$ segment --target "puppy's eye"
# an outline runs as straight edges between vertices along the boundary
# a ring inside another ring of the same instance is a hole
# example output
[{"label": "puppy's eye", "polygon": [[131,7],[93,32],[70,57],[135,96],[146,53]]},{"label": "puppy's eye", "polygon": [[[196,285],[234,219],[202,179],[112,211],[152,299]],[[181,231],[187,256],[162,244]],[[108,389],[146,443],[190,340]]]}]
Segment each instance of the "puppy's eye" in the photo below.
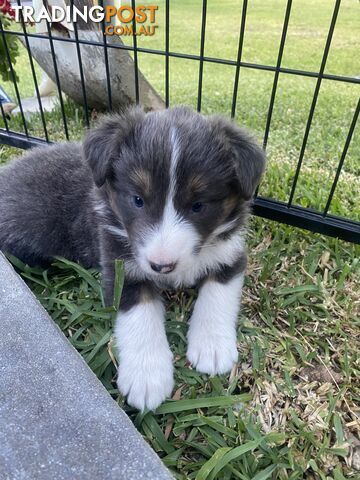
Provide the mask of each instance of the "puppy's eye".
[{"label": "puppy's eye", "polygon": [[144,206],[144,201],[141,197],[137,196],[134,196],[133,199],[134,203],[137,208],[140,208]]},{"label": "puppy's eye", "polygon": [[197,202],[193,204],[191,208],[194,213],[196,213],[200,212],[203,208],[203,204],[201,202]]}]

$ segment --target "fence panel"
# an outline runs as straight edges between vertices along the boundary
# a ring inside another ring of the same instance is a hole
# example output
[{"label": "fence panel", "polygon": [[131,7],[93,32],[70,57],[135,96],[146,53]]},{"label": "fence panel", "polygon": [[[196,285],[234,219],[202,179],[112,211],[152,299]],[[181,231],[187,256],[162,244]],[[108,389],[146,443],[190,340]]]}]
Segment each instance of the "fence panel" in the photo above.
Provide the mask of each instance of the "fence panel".
[{"label": "fence panel", "polygon": [[[298,158],[292,176],[290,192],[286,201],[275,198],[269,198],[256,193],[253,210],[255,214],[269,219],[337,237],[350,241],[360,243],[360,223],[353,218],[350,210],[346,218],[330,214],[330,209],[347,154],[353,138],[359,116],[360,104],[358,100],[348,131],[336,171],[327,173],[333,178],[324,209],[315,209],[297,204],[294,200],[298,185],[299,176],[303,169],[305,155],[323,80],[343,84],[360,85],[360,77],[326,73],[326,67],[342,0],[334,0],[334,6],[318,71],[291,68],[283,66],[283,59],[293,5],[292,0],[284,1],[283,20],[277,56],[275,65],[248,62],[244,60],[244,42],[248,20],[249,0],[242,0],[238,38],[237,56],[233,59],[206,56],[208,1],[202,0],[201,7],[200,42],[198,55],[170,50],[171,34],[170,24],[172,7],[169,0],[163,0],[164,18],[164,49],[157,49],[139,46],[138,37],[133,35],[132,42],[119,44],[110,42],[105,34],[105,21],[101,23],[101,40],[93,40],[81,37],[78,26],[75,22],[73,36],[65,37],[56,35],[47,21],[47,35],[36,33],[24,21],[21,12],[19,25],[22,30],[5,27],[0,19],[0,38],[3,43],[16,101],[19,107],[19,128],[15,129],[0,102],[0,143],[24,149],[50,142],[49,128],[39,89],[36,67],[31,50],[32,39],[40,39],[44,44],[44,48],[50,49],[55,82],[57,90],[63,135],[65,139],[70,139],[69,122],[62,86],[63,79],[60,74],[56,52],[57,45],[64,44],[74,45],[77,60],[83,103],[83,127],[89,126],[91,122],[84,59],[85,48],[102,49],[106,76],[107,110],[113,110],[113,99],[110,55],[113,49],[119,49],[130,53],[133,59],[135,100],[139,104],[141,96],[139,66],[139,55],[156,56],[164,59],[164,106],[171,106],[170,59],[179,59],[198,63],[197,99],[196,104],[198,111],[202,111],[204,86],[204,65],[213,65],[230,67],[234,70],[230,111],[231,117],[236,117],[241,76],[243,71],[272,72],[273,77],[263,136],[263,147],[267,148],[273,120],[274,108],[276,104],[280,77],[290,77],[302,79],[314,79],[315,85]],[[23,99],[21,95],[8,43],[12,36],[22,37],[25,45],[39,109],[41,132],[35,135],[31,134],[23,106]],[[132,24],[135,33],[137,26],[134,17]],[[136,5],[135,0],[131,0],[130,4],[134,9]],[[21,0],[17,0],[17,6],[22,6]]]}]

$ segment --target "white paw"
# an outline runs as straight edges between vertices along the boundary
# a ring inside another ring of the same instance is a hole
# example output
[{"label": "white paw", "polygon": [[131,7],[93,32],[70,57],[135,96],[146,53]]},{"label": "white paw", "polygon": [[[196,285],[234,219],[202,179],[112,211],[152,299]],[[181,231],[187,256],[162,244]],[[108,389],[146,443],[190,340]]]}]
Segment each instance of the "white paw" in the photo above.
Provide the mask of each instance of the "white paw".
[{"label": "white paw", "polygon": [[174,385],[172,355],[170,350],[167,349],[161,352],[155,350],[152,355],[142,355],[139,351],[137,358],[127,359],[125,354],[119,366],[117,384],[120,391],[127,399],[128,404],[142,411],[146,408],[150,410],[156,409],[166,398],[170,396]]},{"label": "white paw", "polygon": [[211,335],[210,334],[206,335],[202,334],[197,335],[193,332],[189,337],[189,341],[187,353],[187,358],[198,371],[204,373],[211,375],[222,374],[229,372],[238,359],[238,354],[236,340],[224,337]]}]

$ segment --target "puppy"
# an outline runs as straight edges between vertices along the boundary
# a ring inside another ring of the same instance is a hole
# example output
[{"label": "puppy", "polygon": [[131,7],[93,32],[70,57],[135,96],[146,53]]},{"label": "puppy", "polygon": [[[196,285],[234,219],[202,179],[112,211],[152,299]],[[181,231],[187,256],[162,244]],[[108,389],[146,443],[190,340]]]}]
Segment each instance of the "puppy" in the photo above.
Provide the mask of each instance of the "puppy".
[{"label": "puppy", "polygon": [[246,221],[252,196],[264,170],[265,158],[262,150],[247,133],[228,120],[217,116],[206,117],[182,107],[146,114],[137,107],[122,114],[109,116],[85,138],[84,143],[66,143],[32,150],[23,157],[0,169],[0,248],[31,264],[45,264],[55,256],[62,256],[87,266],[101,266],[106,303],[112,305],[114,282],[114,259],[124,259],[126,278],[115,330],[119,354],[118,387],[127,398],[128,403],[140,409],[154,409],[170,395],[173,388],[173,365],[164,325],[164,308],[160,294],[161,289],[199,285],[199,294],[189,324],[187,358],[198,371],[212,375],[227,373],[237,360],[236,325],[246,264],[246,255],[244,239]]}]

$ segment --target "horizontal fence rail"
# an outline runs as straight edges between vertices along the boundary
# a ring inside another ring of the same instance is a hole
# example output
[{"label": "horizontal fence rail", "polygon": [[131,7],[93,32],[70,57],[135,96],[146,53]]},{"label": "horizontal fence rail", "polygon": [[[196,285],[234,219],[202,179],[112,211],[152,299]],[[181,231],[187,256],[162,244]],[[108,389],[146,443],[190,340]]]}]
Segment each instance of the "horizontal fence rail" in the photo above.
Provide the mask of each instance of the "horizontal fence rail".
[{"label": "horizontal fence rail", "polygon": [[[287,202],[255,195],[253,210],[255,214],[269,219],[354,242],[360,243],[360,223],[352,220],[350,212],[349,218],[342,218],[329,214],[329,210],[358,120],[360,105],[359,99],[350,125],[347,136],[323,211],[317,211],[294,204],[294,199],[312,125],[321,86],[323,80],[359,85],[360,78],[325,73],[326,66],[341,3],[341,0],[335,0],[331,19],[319,70],[313,71],[283,67],[282,62],[292,8],[292,0],[287,0],[284,11],[284,16],[276,64],[270,65],[243,61],[243,50],[248,10],[248,0],[242,2],[238,44],[236,60],[211,57],[205,55],[208,6],[207,0],[202,0],[199,55],[170,51],[170,17],[171,13],[170,0],[164,0],[164,50],[138,47],[137,35],[133,35],[132,45],[110,43],[105,34],[105,22],[101,22],[102,41],[95,41],[79,38],[78,24],[74,23],[74,38],[66,38],[55,35],[47,22],[47,36],[29,31],[20,12],[20,21],[21,31],[6,30],[0,20],[0,38],[3,42],[7,61],[21,118],[22,131],[13,131],[3,108],[0,103],[0,117],[4,125],[0,129],[0,143],[23,149],[35,147],[50,143],[49,131],[40,94],[29,38],[40,39],[50,48],[59,101],[63,132],[66,139],[69,139],[69,129],[55,50],[55,45],[59,42],[75,45],[80,78],[79,88],[82,92],[85,127],[90,125],[90,111],[88,104],[81,45],[98,47],[103,49],[106,78],[107,107],[109,111],[113,110],[113,97],[109,56],[110,49],[120,49],[132,54],[134,66],[134,86],[136,103],[140,102],[140,87],[138,53],[164,57],[164,103],[167,108],[170,104],[170,58],[174,58],[194,61],[199,63],[197,90],[197,110],[201,112],[202,106],[204,67],[205,63],[234,67],[234,78],[232,88],[231,117],[235,117],[237,108],[238,88],[242,70],[255,70],[274,73],[266,119],[263,140],[264,150],[267,147],[280,75],[296,76],[315,79],[316,81],[299,155],[293,176],[289,196]],[[43,136],[35,137],[29,134],[28,121],[25,116],[18,84],[8,45],[9,36],[22,37],[27,48],[29,64],[34,83],[43,132]],[[135,9],[136,5],[135,0],[131,0],[127,3]],[[134,18],[131,23],[135,33],[137,26]],[[17,5],[21,7],[21,0],[17,0]],[[70,5],[74,6],[74,0],[70,0]]]}]

